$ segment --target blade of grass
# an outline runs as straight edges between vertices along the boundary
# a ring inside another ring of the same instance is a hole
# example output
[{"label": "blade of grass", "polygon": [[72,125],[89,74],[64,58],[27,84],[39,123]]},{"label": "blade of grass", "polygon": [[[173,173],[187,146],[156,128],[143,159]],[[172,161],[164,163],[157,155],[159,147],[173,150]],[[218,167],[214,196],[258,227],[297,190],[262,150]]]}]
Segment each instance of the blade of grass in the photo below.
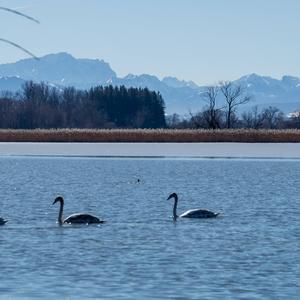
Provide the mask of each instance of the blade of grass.
[{"label": "blade of grass", "polygon": [[6,39],[0,38],[0,42],[1,41],[5,43],[9,44],[21,50],[31,56],[37,60],[39,60],[39,58],[29,51],[21,46],[11,41]]},{"label": "blade of grass", "polygon": [[16,10],[4,7],[0,7],[0,10],[8,11],[8,12],[21,16],[25,18],[27,18],[27,19],[39,24],[40,22],[36,19],[32,17],[20,12]]}]

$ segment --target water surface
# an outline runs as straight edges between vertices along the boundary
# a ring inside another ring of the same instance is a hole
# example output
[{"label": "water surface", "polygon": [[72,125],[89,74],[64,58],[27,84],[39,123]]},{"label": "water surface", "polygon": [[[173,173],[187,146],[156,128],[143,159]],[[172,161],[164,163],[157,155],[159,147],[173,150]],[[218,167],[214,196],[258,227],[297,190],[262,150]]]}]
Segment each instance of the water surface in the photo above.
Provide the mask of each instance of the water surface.
[{"label": "water surface", "polygon": [[[0,299],[222,299],[297,299],[300,292],[300,256],[299,252],[300,224],[299,212],[300,160],[144,159],[52,158],[1,157],[0,162],[0,193],[0,215],[11,220],[6,226],[0,227]],[[65,216],[75,212],[89,211],[108,221],[104,225],[59,227],[56,223],[59,206],[51,206],[56,195],[62,195],[65,199]],[[191,208],[203,207],[222,213],[222,217],[211,220],[180,220],[174,224],[171,217],[173,202],[165,200],[172,191],[179,194],[179,213]]]}]

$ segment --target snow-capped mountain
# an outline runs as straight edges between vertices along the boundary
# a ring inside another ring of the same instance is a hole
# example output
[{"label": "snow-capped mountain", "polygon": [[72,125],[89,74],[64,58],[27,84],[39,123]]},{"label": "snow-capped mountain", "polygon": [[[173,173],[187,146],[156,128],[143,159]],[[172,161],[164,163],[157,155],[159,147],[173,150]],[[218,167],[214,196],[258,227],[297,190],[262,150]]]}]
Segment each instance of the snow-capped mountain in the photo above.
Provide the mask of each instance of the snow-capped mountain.
[{"label": "snow-capped mountain", "polygon": [[264,106],[275,106],[285,112],[289,112],[299,108],[300,106],[300,78],[289,76],[283,76],[280,80],[265,76],[260,76],[256,74],[249,74],[251,75],[244,76],[234,82],[243,85],[247,89],[247,93],[252,96],[252,101],[247,105],[257,105],[261,107]]},{"label": "snow-capped mountain", "polygon": [[[44,56],[37,60],[31,58],[22,60],[15,63],[5,64],[0,65],[0,76],[4,76],[7,78],[17,77],[24,80],[32,80],[36,82],[42,81],[57,86],[73,86],[79,89],[86,89],[98,85],[123,85],[127,87],[147,87],[151,90],[158,91],[162,94],[166,104],[167,112],[171,113],[176,112],[188,112],[188,110],[193,110],[198,109],[200,101],[198,87],[195,83],[190,82],[180,81],[175,78],[166,78],[161,81],[156,76],[144,74],[142,75],[136,75],[130,74],[122,78],[117,77],[116,73],[110,68],[109,64],[102,60],[84,59],[77,59],[66,53],[59,53]],[[0,88],[0,90],[11,90],[10,86],[3,84]],[[24,82],[20,83],[20,87]],[[14,87],[13,91],[17,90]]]},{"label": "snow-capped mountain", "polygon": [[[201,87],[191,81],[178,80],[176,77],[166,77],[161,80],[155,76],[146,74],[138,75],[130,74],[122,78],[118,77],[108,64],[102,60],[92,59],[77,59],[67,53],[59,53],[43,56],[40,60],[26,59],[13,63],[0,65],[0,91],[8,90],[13,92],[21,88],[26,80],[32,80],[36,82],[42,81],[57,86],[73,86],[80,89],[86,89],[96,85],[123,85],[127,87],[148,87],[150,90],[159,91],[165,100],[167,113],[174,113],[185,114],[191,111],[200,111],[205,104],[201,95],[205,87]],[[246,109],[255,105],[262,107],[273,105],[287,113],[299,108],[300,106],[300,78],[289,76],[284,76],[280,80],[265,76],[261,76],[256,74],[251,74],[243,77],[233,82],[242,85],[247,89],[247,93],[252,96],[252,101],[246,106],[242,106]]]},{"label": "snow-capped mountain", "polygon": [[17,76],[20,78],[27,80],[32,80],[38,82],[42,81],[49,82],[57,85],[70,86],[74,86],[78,88],[88,88],[93,85],[103,84],[110,79],[117,76],[107,63],[102,60],[82,59],[77,59],[66,53],[59,53],[57,54],[53,54],[47,55],[37,60],[31,58],[22,60],[15,63],[5,64],[0,65],[0,76]]}]

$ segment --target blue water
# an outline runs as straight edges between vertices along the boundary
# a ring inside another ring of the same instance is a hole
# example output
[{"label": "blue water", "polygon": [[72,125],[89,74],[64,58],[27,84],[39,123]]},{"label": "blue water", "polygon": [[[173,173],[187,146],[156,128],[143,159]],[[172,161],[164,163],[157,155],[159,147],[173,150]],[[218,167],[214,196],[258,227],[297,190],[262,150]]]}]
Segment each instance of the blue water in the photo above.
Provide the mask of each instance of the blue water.
[{"label": "blue water", "polygon": [[[1,157],[0,162],[0,216],[10,219],[6,226],[0,226],[0,299],[179,299],[299,299],[300,287],[300,218],[299,214],[300,194],[300,160],[237,160],[139,159],[45,158]],[[59,227],[56,222],[59,206],[51,206],[56,195],[62,195],[65,199],[65,216],[76,212],[87,211],[95,214],[108,221],[104,225]],[[179,194],[179,213],[188,209],[201,207],[222,213],[222,217],[210,220],[196,220],[182,219],[174,223],[171,217],[173,202],[165,200],[172,191]]]}]

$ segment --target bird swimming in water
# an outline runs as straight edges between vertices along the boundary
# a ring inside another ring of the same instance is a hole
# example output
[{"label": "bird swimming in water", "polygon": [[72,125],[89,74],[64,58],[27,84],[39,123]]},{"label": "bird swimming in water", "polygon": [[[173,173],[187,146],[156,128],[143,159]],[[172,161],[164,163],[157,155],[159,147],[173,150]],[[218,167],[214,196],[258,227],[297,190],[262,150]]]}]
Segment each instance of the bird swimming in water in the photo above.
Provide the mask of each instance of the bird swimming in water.
[{"label": "bird swimming in water", "polygon": [[0,218],[0,225],[4,225],[9,221],[2,218]]},{"label": "bird swimming in water", "polygon": [[174,198],[173,217],[175,221],[178,217],[183,218],[213,218],[218,216],[219,214],[220,213],[215,213],[211,211],[203,209],[193,209],[189,210],[178,216],[177,213],[177,211],[178,197],[176,193],[171,193],[173,194],[170,194],[167,200]]},{"label": "bird swimming in water", "polygon": [[97,217],[90,214],[82,213],[76,213],[71,215],[65,219],[63,219],[64,200],[63,197],[59,196],[54,200],[53,205],[58,202],[60,203],[60,208],[58,217],[58,221],[59,225],[68,224],[98,224],[106,222],[103,220],[101,220]]}]

